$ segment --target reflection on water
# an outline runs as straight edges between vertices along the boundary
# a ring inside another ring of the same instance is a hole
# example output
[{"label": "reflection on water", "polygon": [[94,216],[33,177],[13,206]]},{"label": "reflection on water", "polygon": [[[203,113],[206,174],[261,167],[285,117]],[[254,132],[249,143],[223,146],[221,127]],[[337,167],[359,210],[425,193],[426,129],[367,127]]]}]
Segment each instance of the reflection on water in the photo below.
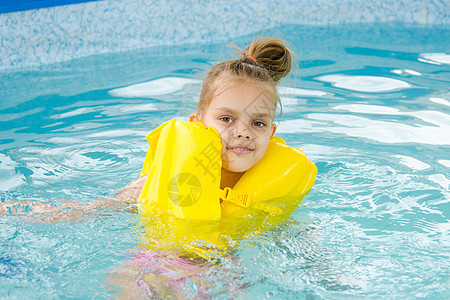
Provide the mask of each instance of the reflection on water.
[{"label": "reflection on water", "polygon": [[194,82],[198,83],[198,81],[192,80],[186,78],[174,77],[168,77],[164,78],[160,78],[146,82],[112,90],[108,92],[113,96],[117,97],[130,98],[135,98],[140,97],[151,98],[157,96],[178,92],[182,90],[185,85],[194,83]]},{"label": "reflection on water", "polygon": [[[281,122],[278,132],[289,133],[304,132],[308,128],[310,133],[316,130],[325,131],[374,140],[383,143],[409,143],[441,145],[450,145],[450,115],[444,112],[427,110],[428,111],[415,111],[401,112],[399,109],[390,107],[361,104],[350,104],[348,105],[337,105],[330,108],[333,110],[350,112],[352,114],[341,114],[343,113],[330,114],[314,113],[303,116],[308,120],[291,120]],[[361,117],[360,114],[367,115],[374,115],[395,116],[397,117],[391,117],[392,121],[382,121],[369,117]],[[402,116],[400,123],[398,116]]]},{"label": "reflection on water", "polygon": [[430,165],[427,164],[419,160],[412,157],[401,155],[394,155],[392,156],[399,159],[399,163],[403,164],[413,170],[425,170],[430,168]]},{"label": "reflection on water", "polygon": [[[372,25],[365,28],[331,27],[326,28],[297,26],[280,28],[300,57],[301,77],[281,84],[279,91],[283,104],[282,114],[277,131],[290,145],[300,147],[318,165],[319,173],[315,187],[287,222],[264,231],[255,230],[234,244],[232,251],[208,268],[204,275],[211,295],[227,297],[228,287],[233,286],[233,296],[242,297],[342,298],[350,296],[380,298],[448,298],[448,280],[450,236],[449,209],[450,128],[449,55],[443,40],[449,31],[429,28],[399,28],[388,25]],[[59,65],[45,66],[32,72],[0,73],[0,79],[7,89],[0,101],[0,201],[31,200],[59,205],[63,200],[88,202],[97,197],[110,197],[138,175],[148,145],[144,135],[171,117],[185,118],[194,110],[201,86],[195,75],[218,58],[233,56],[221,45],[180,46],[174,53],[177,63],[167,65],[168,58],[149,49],[101,58],[105,68],[96,68],[96,57]],[[105,274],[129,264],[133,252],[146,238],[134,213],[105,209],[80,222],[49,224],[35,224],[15,218],[0,218],[0,292],[12,297],[40,295],[44,298],[111,296],[111,292],[104,287]],[[200,282],[191,280],[185,294],[194,293]],[[125,63],[131,64],[121,73],[110,72]],[[254,36],[235,41],[241,47]],[[368,34],[376,41],[371,47],[366,44]],[[77,66],[72,73],[68,72],[67,64]]]},{"label": "reflection on water", "polygon": [[399,90],[411,87],[409,84],[401,80],[383,77],[369,76],[351,76],[338,74],[336,75],[326,75],[318,77],[317,79],[326,82],[332,83],[334,87],[342,88],[355,91],[368,93],[381,92],[387,92]]},{"label": "reflection on water", "polygon": [[438,64],[436,65],[446,64],[450,64],[450,54],[442,53],[422,53],[424,54],[420,54],[419,62],[420,61],[425,63]]}]

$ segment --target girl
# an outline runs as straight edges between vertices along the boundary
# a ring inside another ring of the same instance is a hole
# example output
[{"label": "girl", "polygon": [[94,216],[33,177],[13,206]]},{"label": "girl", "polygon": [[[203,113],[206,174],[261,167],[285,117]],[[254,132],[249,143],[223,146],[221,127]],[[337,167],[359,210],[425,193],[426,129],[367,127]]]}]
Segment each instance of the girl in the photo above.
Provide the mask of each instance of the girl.
[{"label": "girl", "polygon": [[[272,38],[263,38],[259,35],[236,59],[218,63],[209,70],[204,80],[197,109],[189,118],[190,123],[182,126],[195,128],[206,135],[215,135],[220,150],[215,159],[219,159],[219,178],[218,189],[227,191],[224,197],[206,197],[207,209],[203,213],[210,214],[209,208],[215,206],[219,211],[220,222],[193,222],[175,214],[177,218],[168,217],[163,210],[162,215],[150,214],[148,218],[143,217],[143,235],[147,240],[134,257],[110,274],[109,284],[121,287],[122,294],[116,296],[145,295],[155,296],[178,295],[187,280],[198,282],[199,292],[207,292],[210,283],[204,281],[205,272],[214,265],[209,259],[229,248],[229,244],[241,239],[247,233],[270,227],[289,216],[289,212],[297,207],[300,199],[308,192],[314,181],[317,170],[300,150],[287,147],[283,141],[274,137],[276,126],[274,120],[277,107],[282,107],[276,88],[281,79],[289,74],[293,59],[293,53],[283,40]],[[153,188],[161,182],[160,177],[169,171],[155,164],[156,157],[170,156],[167,146],[178,148],[185,146],[182,140],[178,145],[169,140],[166,145],[158,140],[156,150],[151,146],[140,177],[132,182],[113,199],[98,199],[86,205],[66,202],[59,207],[33,202],[27,203],[35,208],[30,211],[39,213],[32,215],[51,216],[46,221],[64,220],[85,215],[94,208],[118,205],[124,202],[134,202],[139,196],[139,201],[151,207],[158,205],[159,197],[143,197],[149,192],[167,189],[167,182],[159,188]],[[259,190],[253,194],[261,202],[242,211],[247,212],[254,208],[265,213],[273,214],[274,210],[268,209],[261,197],[284,199],[275,203],[285,208],[283,217],[271,221],[266,218],[246,218],[247,214],[237,213],[236,205],[243,206],[247,199],[241,199],[239,192],[233,195],[230,191],[244,187]],[[19,201],[0,204],[0,213],[17,213],[27,211]],[[179,212],[190,208],[180,201],[179,195],[166,200],[165,207],[172,207]],[[192,140],[204,138],[187,136],[186,143],[192,145]],[[274,179],[284,183],[280,189],[273,185]],[[185,148],[195,156],[201,149]],[[190,194],[199,192],[195,186],[189,190]],[[213,171],[215,164],[209,164],[207,171]],[[204,219],[217,220],[202,215],[196,214]],[[150,150],[160,151],[154,157]],[[175,191],[180,192],[181,188],[176,184]],[[147,162],[149,155],[153,161]]]},{"label": "girl", "polygon": [[[292,52],[281,39],[257,37],[236,59],[218,63],[209,70],[204,80],[197,109],[189,118],[191,124],[178,121],[170,121],[160,126],[147,136],[150,146],[140,177],[127,187],[142,189],[138,202],[143,216],[139,228],[143,228],[143,235],[147,240],[140,245],[141,251],[112,274],[110,283],[121,286],[123,295],[146,293],[151,296],[182,296],[188,282],[195,282],[198,295],[209,295],[209,289],[214,289],[214,284],[205,277],[207,270],[217,266],[211,258],[223,259],[244,236],[269,228],[286,219],[313,184],[317,169],[299,150],[287,147],[282,139],[273,137],[277,127],[274,121],[277,106],[282,106],[275,86],[290,72],[292,61]],[[254,195],[254,202],[250,205],[243,205],[238,196],[245,189]],[[208,162],[201,161],[204,149],[215,144],[208,153]],[[136,274],[131,280],[123,281],[127,274]],[[277,180],[283,183],[282,188],[274,184]],[[227,194],[236,189],[236,197]],[[209,181],[216,181],[220,177],[217,187]],[[206,169],[198,168],[199,161]],[[229,192],[222,195],[215,190]],[[215,155],[215,149],[222,149]],[[207,196],[201,196],[207,189]],[[216,161],[220,161],[218,171]],[[238,284],[235,291],[242,287]],[[183,169],[183,165],[191,166]]]}]

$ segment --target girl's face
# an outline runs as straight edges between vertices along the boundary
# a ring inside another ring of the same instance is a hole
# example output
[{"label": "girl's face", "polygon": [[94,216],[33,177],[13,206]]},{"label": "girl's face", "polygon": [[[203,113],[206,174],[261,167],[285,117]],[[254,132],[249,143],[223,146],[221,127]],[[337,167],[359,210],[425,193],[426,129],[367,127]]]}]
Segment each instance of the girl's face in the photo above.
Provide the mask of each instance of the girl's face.
[{"label": "girl's face", "polygon": [[200,121],[207,127],[213,127],[218,131],[221,137],[223,146],[222,151],[223,169],[233,172],[242,172],[247,170],[259,162],[265,153],[268,145],[269,140],[274,134],[276,129],[276,125],[272,123],[274,119],[275,109],[275,103],[268,95],[264,88],[260,87],[262,83],[243,82],[232,85],[224,90],[217,92],[212,99],[208,107],[199,114],[192,114],[189,121]]}]

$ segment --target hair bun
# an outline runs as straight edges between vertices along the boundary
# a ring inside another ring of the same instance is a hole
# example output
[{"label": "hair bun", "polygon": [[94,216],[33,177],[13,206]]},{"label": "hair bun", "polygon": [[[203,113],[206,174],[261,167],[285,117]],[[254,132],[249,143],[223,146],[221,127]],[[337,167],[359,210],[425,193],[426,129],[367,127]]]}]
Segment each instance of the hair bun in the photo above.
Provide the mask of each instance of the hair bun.
[{"label": "hair bun", "polygon": [[252,61],[252,57],[256,60],[256,64],[266,69],[275,83],[279,83],[282,78],[288,75],[291,69],[292,60],[292,56],[290,48],[284,41],[276,38],[260,38],[261,34],[260,33],[246,49],[245,54],[245,60],[248,61],[248,60]]}]

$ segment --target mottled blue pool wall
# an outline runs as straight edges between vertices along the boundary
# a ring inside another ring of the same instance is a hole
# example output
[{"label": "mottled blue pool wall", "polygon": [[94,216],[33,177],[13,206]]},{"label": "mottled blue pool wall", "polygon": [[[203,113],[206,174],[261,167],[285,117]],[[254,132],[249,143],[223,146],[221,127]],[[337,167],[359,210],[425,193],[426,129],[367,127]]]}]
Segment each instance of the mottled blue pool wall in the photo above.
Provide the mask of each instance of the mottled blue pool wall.
[{"label": "mottled blue pool wall", "polygon": [[263,29],[283,24],[325,25],[332,24],[346,24],[380,22],[397,22],[421,25],[430,25],[449,26],[449,0],[347,0],[339,1],[321,0],[243,1],[232,0],[225,2],[204,0],[192,1],[173,0],[169,1],[121,0],[108,0],[83,3],[0,14],[0,70],[28,67],[68,60],[95,54],[123,51],[153,46],[203,42],[215,42],[256,32]]},{"label": "mottled blue pool wall", "polygon": [[88,2],[95,1],[100,1],[98,0],[0,0],[0,14],[7,13],[22,11],[36,9],[58,6]]}]

